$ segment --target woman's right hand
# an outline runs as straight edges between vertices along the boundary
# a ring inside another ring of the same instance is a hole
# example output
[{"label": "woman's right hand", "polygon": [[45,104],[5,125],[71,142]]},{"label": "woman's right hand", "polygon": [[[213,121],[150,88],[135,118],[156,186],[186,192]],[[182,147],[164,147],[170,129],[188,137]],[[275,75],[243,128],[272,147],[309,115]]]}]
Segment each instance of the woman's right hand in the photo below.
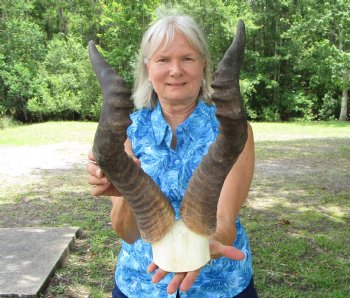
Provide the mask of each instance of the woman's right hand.
[{"label": "woman's right hand", "polygon": [[[95,158],[91,150],[88,154],[88,163],[86,168],[89,175],[88,178],[88,183],[93,186],[91,192],[93,196],[105,195],[106,196],[123,196],[113,185],[108,179],[103,172],[96,162]],[[136,166],[141,166],[141,162],[133,153],[130,146],[129,141],[126,140],[125,149],[128,154],[133,160]]]},{"label": "woman's right hand", "polygon": [[121,196],[121,194],[110,182],[96,162],[95,158],[91,150],[88,154],[88,163],[86,168],[89,175],[88,178],[88,183],[93,186],[92,187],[91,194],[94,196],[104,195],[107,196]]}]

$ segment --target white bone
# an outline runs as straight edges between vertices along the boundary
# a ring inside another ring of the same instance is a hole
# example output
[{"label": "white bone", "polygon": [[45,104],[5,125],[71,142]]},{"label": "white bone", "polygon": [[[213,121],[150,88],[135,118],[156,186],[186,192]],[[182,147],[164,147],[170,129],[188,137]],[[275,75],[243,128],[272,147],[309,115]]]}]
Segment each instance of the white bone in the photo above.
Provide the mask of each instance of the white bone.
[{"label": "white bone", "polygon": [[207,236],[200,235],[192,231],[186,226],[182,220],[176,220],[172,227],[162,239],[156,242],[152,243],[153,261],[158,267],[167,272],[188,272],[193,271],[202,267],[210,260],[209,240]]}]

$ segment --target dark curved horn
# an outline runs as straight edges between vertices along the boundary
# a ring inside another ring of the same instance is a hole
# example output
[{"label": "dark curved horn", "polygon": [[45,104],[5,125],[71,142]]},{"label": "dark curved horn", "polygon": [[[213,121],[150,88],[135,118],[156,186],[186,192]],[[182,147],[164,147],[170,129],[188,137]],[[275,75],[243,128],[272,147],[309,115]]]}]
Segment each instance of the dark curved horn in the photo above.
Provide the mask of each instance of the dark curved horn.
[{"label": "dark curved horn", "polygon": [[89,50],[90,60],[102,90],[103,96],[103,102],[101,114],[98,126],[96,132],[93,147],[93,153],[98,164],[111,182],[121,193],[129,204],[134,214],[143,239],[149,242],[154,242],[160,240],[163,236],[171,227],[175,219],[172,207],[167,199],[163,194],[160,189],[148,175],[139,167],[135,165],[131,157],[128,156],[124,150],[124,145],[126,138],[126,129],[131,123],[129,115],[134,106],[130,98],[131,94],[130,90],[126,87],[123,79],[119,77],[103,57],[99,54],[93,41],[89,41]]},{"label": "dark curved horn", "polygon": [[227,175],[238,158],[245,145],[247,137],[247,118],[240,92],[239,81],[240,68],[243,62],[245,43],[245,29],[243,21],[239,21],[235,39],[219,64],[212,87],[214,91],[212,98],[217,108],[216,115],[220,122],[220,133],[215,142],[210,147],[208,152],[191,178],[181,207],[181,216],[183,220],[190,229],[200,234],[209,235],[215,231],[216,227],[216,214],[218,201],[223,184]]}]

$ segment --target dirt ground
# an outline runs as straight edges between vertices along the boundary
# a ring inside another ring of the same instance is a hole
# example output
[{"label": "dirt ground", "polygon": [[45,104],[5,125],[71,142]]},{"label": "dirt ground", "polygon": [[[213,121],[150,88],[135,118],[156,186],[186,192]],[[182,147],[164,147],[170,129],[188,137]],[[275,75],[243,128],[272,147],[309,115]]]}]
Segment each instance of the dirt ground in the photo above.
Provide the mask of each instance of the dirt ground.
[{"label": "dirt ground", "polygon": [[[314,146],[309,145],[305,147],[301,142],[293,146],[291,141],[282,141],[280,146],[264,145],[264,142],[256,142],[256,148],[270,153],[272,156],[264,156],[260,158],[257,152],[255,175],[258,177],[264,176],[279,177],[283,176],[292,179],[297,179],[301,177],[309,179],[313,176],[322,176],[326,181],[326,187],[333,188],[333,192],[350,191],[350,170],[349,157],[344,154],[336,159],[331,157],[333,152],[335,156],[337,151],[350,145],[350,139],[345,139],[336,141],[318,140],[314,141]],[[1,167],[3,171],[1,187],[21,183],[28,178],[35,179],[40,179],[42,170],[54,170],[67,169],[79,167],[85,168],[87,160],[87,154],[91,146],[78,143],[62,143],[46,145],[13,147],[0,146],[0,156],[2,156],[2,163]],[[301,156],[295,157],[298,152],[302,152]],[[278,153],[277,157],[274,153]]]},{"label": "dirt ground", "polygon": [[[252,246],[255,250],[257,266],[256,275],[261,292],[270,292],[270,288],[264,289],[264,280],[268,278],[268,288],[273,284],[285,284],[280,279],[285,273],[286,267],[275,268],[279,261],[274,260],[273,271],[265,271],[272,266],[264,263],[264,258],[260,251],[265,251],[261,245],[269,242],[269,238],[262,239],[258,222],[263,222],[268,228],[280,231],[285,238],[278,247],[282,247],[284,243],[294,243],[295,239],[289,238],[290,234],[296,235],[302,233],[309,235],[305,240],[305,246],[312,248],[307,258],[311,259],[315,254],[312,249],[320,249],[313,237],[315,231],[330,235],[338,229],[344,229],[350,222],[350,138],[325,139],[299,139],[260,140],[256,142],[256,164],[254,177],[247,203],[248,208],[243,208],[243,219],[250,230]],[[0,185],[0,227],[37,226],[52,226],[71,223],[73,219],[87,225],[85,231],[86,235],[77,241],[74,249],[75,253],[65,272],[56,275],[49,288],[52,293],[68,286],[70,291],[82,293],[74,286],[80,282],[81,272],[85,265],[92,263],[99,271],[96,281],[92,281],[93,287],[100,283],[109,283],[114,270],[114,262],[100,267],[93,262],[92,247],[88,243],[97,232],[93,231],[94,223],[101,222],[111,234],[109,219],[110,201],[104,200],[97,204],[95,198],[89,196],[86,171],[87,155],[91,145],[76,143],[62,143],[49,145],[16,147],[12,146],[0,146],[2,177]],[[117,245],[113,237],[109,237],[109,242],[101,244],[111,249]],[[301,272],[295,284],[290,286],[298,289],[304,278]],[[84,284],[90,277],[89,268],[83,273]],[[100,233],[93,244],[100,243],[105,235]],[[272,257],[275,253],[273,244],[268,244]],[[344,247],[348,247],[348,240],[342,240],[336,243],[344,243]],[[84,297],[81,295],[65,294],[65,297]],[[284,232],[285,225],[289,227],[289,234]],[[307,220],[309,215],[315,216],[312,221]],[[290,266],[288,256],[282,256]],[[48,294],[44,297],[55,297],[56,294]],[[276,239],[280,234],[271,233]],[[102,246],[98,246],[97,250],[103,251]],[[294,249],[298,248],[296,244],[291,244]],[[343,239],[349,239],[345,232]],[[313,262],[317,263],[318,254]],[[84,213],[80,212],[83,205]]]},{"label": "dirt ground", "polygon": [[36,146],[22,146],[20,147],[0,146],[0,156],[2,156],[2,163],[1,168],[3,169],[2,182],[1,187],[6,187],[6,185],[11,185],[21,183],[29,178],[36,180],[41,178],[41,173],[46,170],[58,170],[75,168],[80,166],[84,168],[86,164],[88,151],[90,150],[91,145],[83,145],[79,143],[58,143],[60,144],[55,144]]}]

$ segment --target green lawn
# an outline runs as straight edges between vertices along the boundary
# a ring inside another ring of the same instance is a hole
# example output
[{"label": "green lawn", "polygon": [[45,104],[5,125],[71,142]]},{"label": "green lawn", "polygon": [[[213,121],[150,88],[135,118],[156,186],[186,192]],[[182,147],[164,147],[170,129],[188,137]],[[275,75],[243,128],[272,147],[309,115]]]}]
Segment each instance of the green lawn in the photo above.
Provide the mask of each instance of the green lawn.
[{"label": "green lawn", "polygon": [[313,122],[269,123],[251,123],[254,129],[255,139],[257,141],[264,141],[287,140],[301,139],[305,138],[309,139],[326,138],[350,138],[350,122],[330,121],[320,121],[318,122]]},{"label": "green lawn", "polygon": [[97,123],[89,122],[77,122],[69,121],[63,122],[51,122],[36,124],[11,127],[0,130],[0,145],[11,145],[20,146],[24,145],[33,146],[47,144],[53,144],[63,142],[73,142],[92,143],[95,130],[97,126]]},{"label": "green lawn", "polygon": [[[256,170],[249,197],[241,213],[241,219],[249,235],[253,254],[256,287],[261,297],[271,298],[280,297],[350,297],[350,184],[350,123],[334,122],[307,123],[253,123],[256,146]],[[36,170],[33,177],[1,187],[0,200],[0,227],[31,226],[80,226],[83,234],[76,242],[69,257],[63,266],[55,275],[44,297],[109,297],[113,282],[113,274],[120,242],[111,230],[109,216],[110,204],[109,199],[92,197],[86,180],[85,165],[76,164],[72,169]],[[0,130],[0,149],[63,143],[91,144],[97,123],[77,122],[50,122]]]},{"label": "green lawn", "polygon": [[[0,130],[0,145],[30,145],[34,146],[36,145],[75,141],[84,143],[93,141],[93,138],[97,124],[93,122],[84,122],[62,121],[60,122],[49,122],[41,124],[26,125],[8,128]],[[319,122],[303,122],[281,123],[252,123],[253,128],[256,141],[265,141],[286,140],[308,138],[349,138],[350,130],[350,122],[328,121],[321,121]]]}]

